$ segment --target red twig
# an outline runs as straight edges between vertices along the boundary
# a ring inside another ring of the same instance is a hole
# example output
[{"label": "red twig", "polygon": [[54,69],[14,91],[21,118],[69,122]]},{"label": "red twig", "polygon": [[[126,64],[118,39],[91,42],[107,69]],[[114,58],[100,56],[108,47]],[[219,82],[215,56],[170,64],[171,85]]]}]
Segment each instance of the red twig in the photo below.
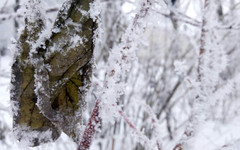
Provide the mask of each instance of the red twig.
[{"label": "red twig", "polygon": [[[132,122],[128,119],[128,118],[124,113],[123,111],[117,108],[120,115],[124,120],[130,127],[130,128],[134,129],[133,130],[143,142],[143,143],[147,145],[148,143],[149,145],[150,141],[143,133],[139,132]],[[157,142],[157,144],[158,150],[161,150],[161,147],[159,142]],[[116,108],[116,105],[112,105],[115,106]]]},{"label": "red twig", "polygon": [[87,150],[89,149],[93,139],[94,135],[96,131],[96,128],[100,126],[101,124],[101,119],[99,115],[99,102],[97,99],[95,106],[93,110],[87,126],[86,127],[84,133],[82,137],[79,145],[78,150]]},{"label": "red twig", "polygon": [[[206,28],[207,20],[205,12],[206,11],[208,6],[209,6],[209,0],[205,0],[204,5],[204,10],[202,20],[201,32],[200,41],[200,45],[199,54],[197,70],[198,75],[197,79],[200,83],[201,82],[203,74],[201,68],[203,62],[202,58],[205,51],[206,39],[206,32],[207,32]],[[186,139],[181,138],[182,142],[180,142],[172,149],[175,150],[183,150],[183,144],[186,144],[186,140],[190,138],[194,135],[194,129],[190,129],[189,131],[188,126],[184,133]],[[194,118],[194,111],[190,117],[189,123],[191,126],[196,118]],[[198,95],[195,97],[197,98],[200,96]]]},{"label": "red twig", "polygon": [[119,113],[127,124],[137,133],[138,133],[138,131],[134,125],[133,126],[133,122],[132,124],[129,119],[127,117],[123,112],[122,110],[118,110]]},{"label": "red twig", "polygon": [[[96,127],[100,126],[101,125],[100,122],[101,119],[99,115],[100,108],[99,107],[99,103],[101,103],[97,100],[94,108],[90,118],[88,124],[85,129],[79,145],[78,150],[88,150],[93,139],[93,137],[96,131]],[[141,17],[142,18],[146,17],[147,13],[148,13],[149,7],[151,4],[150,0],[146,0],[146,2],[142,3],[142,7],[139,13],[140,14],[136,14],[134,19],[132,28],[130,29],[133,31],[139,23],[138,21]],[[145,144],[149,144],[149,140],[143,134],[137,130],[135,126],[131,123],[125,114],[120,110],[118,110],[119,113],[130,127],[136,132],[139,137],[139,138],[143,139],[143,140]],[[130,49],[131,48],[127,45],[131,42],[127,37],[126,46],[123,47],[123,50],[128,49]],[[110,78],[114,76],[115,72],[115,70],[111,70],[108,77]],[[122,55],[121,59],[126,60],[127,55],[125,55],[122,51]],[[106,84],[108,83],[107,81]],[[115,106],[114,103],[113,105]]]},{"label": "red twig", "polygon": [[[201,81],[202,75],[201,68],[202,60],[202,56],[205,51],[205,44],[206,36],[205,38],[207,30],[206,29],[206,24],[207,22],[205,14],[203,14],[202,24],[201,29],[200,46],[199,54],[198,65],[198,70],[197,68],[198,76],[198,81]],[[207,6],[208,8],[209,0],[205,0],[204,6],[204,10],[206,10]]]},{"label": "red twig", "polygon": [[153,4],[149,1],[151,0],[145,0],[147,1],[142,3],[142,7],[139,14],[136,14],[134,18],[133,27],[137,27],[136,26],[138,23],[139,18],[143,18],[147,16],[145,15],[147,15],[151,5]]}]

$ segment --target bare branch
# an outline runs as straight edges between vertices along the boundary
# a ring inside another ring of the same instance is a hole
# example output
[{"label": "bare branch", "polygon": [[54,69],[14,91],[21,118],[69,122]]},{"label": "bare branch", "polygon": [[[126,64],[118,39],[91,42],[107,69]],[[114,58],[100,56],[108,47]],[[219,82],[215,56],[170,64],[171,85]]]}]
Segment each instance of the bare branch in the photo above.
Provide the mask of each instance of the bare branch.
[{"label": "bare branch", "polygon": [[90,118],[87,125],[85,129],[79,145],[78,150],[87,150],[89,149],[91,144],[97,128],[99,128],[101,125],[101,119],[99,115],[100,108],[99,105],[99,101],[97,100],[96,102]]}]

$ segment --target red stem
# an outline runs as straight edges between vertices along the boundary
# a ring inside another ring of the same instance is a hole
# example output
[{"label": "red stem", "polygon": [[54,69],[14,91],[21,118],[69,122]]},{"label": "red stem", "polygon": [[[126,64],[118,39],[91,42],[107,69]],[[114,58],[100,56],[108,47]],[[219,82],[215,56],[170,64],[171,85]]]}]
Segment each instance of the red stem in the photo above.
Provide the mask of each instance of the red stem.
[{"label": "red stem", "polygon": [[100,126],[101,124],[101,118],[99,116],[99,102],[97,99],[95,106],[93,110],[89,121],[88,124],[85,129],[84,133],[82,137],[79,145],[78,150],[87,150],[89,149],[93,139],[94,135],[96,131],[96,128]]}]

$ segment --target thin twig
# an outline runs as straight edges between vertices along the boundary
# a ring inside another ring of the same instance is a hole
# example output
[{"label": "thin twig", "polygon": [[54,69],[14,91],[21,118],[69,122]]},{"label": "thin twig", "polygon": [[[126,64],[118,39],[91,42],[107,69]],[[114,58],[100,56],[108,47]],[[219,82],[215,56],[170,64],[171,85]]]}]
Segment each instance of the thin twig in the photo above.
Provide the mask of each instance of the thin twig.
[{"label": "thin twig", "polygon": [[[99,108],[101,101],[97,100],[93,111],[90,118],[87,126],[84,131],[84,133],[79,145],[78,150],[85,150],[89,149],[90,146],[93,139],[93,137],[96,131],[96,127],[100,125],[100,121],[101,119],[99,115],[100,108]],[[147,14],[151,4],[150,0],[145,0],[147,1],[143,3],[139,13],[136,14],[134,20],[133,18],[133,23],[130,27],[130,32],[134,32],[139,25],[140,25],[139,20],[140,18],[144,18]],[[122,62],[128,57],[124,52],[127,52],[127,50],[130,50],[132,41],[128,34],[127,36],[129,37],[124,40],[127,40],[122,42],[124,46],[121,45],[121,51],[120,49],[121,56],[116,59],[120,60],[115,62],[120,66],[122,66]],[[145,144],[149,144],[149,139],[136,129],[136,127],[131,123],[127,117],[122,111],[118,109],[114,102],[113,104],[110,104],[117,109],[118,113],[122,116],[125,121],[139,136],[144,142]],[[108,80],[110,79],[114,79],[116,75],[116,70],[112,69],[107,73],[106,78],[104,84],[103,94],[108,93],[104,90],[106,90],[109,88],[109,84]],[[101,99],[103,95],[99,95],[99,98],[97,95],[97,99]],[[119,72],[120,74],[119,73],[120,77],[122,72]],[[111,59],[111,55],[110,54],[109,59]]]},{"label": "thin twig", "polygon": [[4,9],[6,6],[9,0],[6,0],[0,11],[0,13],[3,13]]},{"label": "thin twig", "polygon": [[[201,69],[202,65],[202,59],[203,55],[206,50],[205,51],[206,39],[206,32],[207,32],[206,28],[207,20],[205,12],[206,11],[208,6],[209,6],[209,0],[205,0],[204,5],[204,11],[202,19],[201,33],[200,42],[199,56],[198,61],[198,66],[197,71],[198,75],[197,79],[200,83],[201,82],[203,74]],[[180,142],[172,149],[175,150],[183,150],[183,144],[186,144],[187,140],[193,136],[194,134],[195,128],[194,130],[195,125],[194,122],[198,122],[198,118],[196,116],[195,118],[196,112],[192,112],[191,116],[190,117],[189,122],[184,132],[184,136],[181,138],[181,142]],[[199,97],[197,94],[196,99],[200,98]]]},{"label": "thin twig", "polygon": [[[24,16],[18,13],[12,13],[10,14],[1,14],[0,17],[0,24],[1,22],[1,21],[5,21],[9,20],[13,18],[20,18],[24,17]],[[54,8],[50,8],[46,10],[46,13],[49,13],[56,12],[60,9],[57,7],[52,7]]]},{"label": "thin twig", "polygon": [[[132,130],[133,128],[133,131],[138,135],[138,139],[139,137],[143,142],[146,146],[147,145],[151,142],[150,141],[143,133],[139,132],[132,122],[128,119],[128,118],[124,113],[122,110],[118,109],[116,105],[112,105],[115,106],[118,111],[118,112],[120,115],[129,126]],[[159,143],[157,143],[157,146],[161,144]],[[157,149],[160,150],[162,149]]]},{"label": "thin twig", "polygon": [[100,127],[101,125],[101,119],[99,115],[100,108],[99,107],[99,101],[97,100],[95,104],[95,106],[93,110],[90,118],[88,124],[85,129],[79,145],[78,150],[87,150],[89,149],[91,144],[96,131],[97,127]]}]

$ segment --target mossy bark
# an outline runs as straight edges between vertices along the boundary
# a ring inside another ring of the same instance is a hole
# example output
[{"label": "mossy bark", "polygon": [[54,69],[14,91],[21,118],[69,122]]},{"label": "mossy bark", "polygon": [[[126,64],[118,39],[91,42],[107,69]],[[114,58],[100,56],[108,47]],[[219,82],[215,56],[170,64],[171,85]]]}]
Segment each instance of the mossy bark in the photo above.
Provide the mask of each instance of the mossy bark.
[{"label": "mossy bark", "polygon": [[[35,76],[36,68],[31,59],[30,50],[33,48],[31,44],[35,43],[38,39],[44,27],[43,21],[40,19],[30,24],[26,18],[25,22],[26,26],[21,35],[17,43],[17,49],[21,52],[16,58],[12,68],[12,78],[11,82],[13,86],[11,93],[11,99],[14,106],[14,127],[25,126],[34,131],[45,132],[43,131],[52,130],[52,139],[54,140],[58,138],[61,130],[78,142],[78,134],[76,128],[77,123],[81,123],[81,115],[80,111],[84,105],[84,94],[90,81],[91,71],[91,61],[94,47],[93,40],[93,33],[95,28],[95,24],[88,14],[86,13],[89,9],[92,0],[73,0],[65,3],[59,12],[53,28],[53,31],[49,39],[46,40],[44,46],[37,47],[34,53],[39,58],[44,59],[44,68],[48,71],[49,89],[50,97],[51,106],[54,111],[61,114],[64,125],[58,125],[50,120],[42,112],[45,110],[39,110],[39,107],[36,105],[38,98],[35,91]],[[48,142],[47,140],[43,141],[36,138],[33,141],[33,146],[36,146],[43,142]],[[83,39],[74,43],[75,37]],[[21,140],[22,135],[17,137]]]}]

